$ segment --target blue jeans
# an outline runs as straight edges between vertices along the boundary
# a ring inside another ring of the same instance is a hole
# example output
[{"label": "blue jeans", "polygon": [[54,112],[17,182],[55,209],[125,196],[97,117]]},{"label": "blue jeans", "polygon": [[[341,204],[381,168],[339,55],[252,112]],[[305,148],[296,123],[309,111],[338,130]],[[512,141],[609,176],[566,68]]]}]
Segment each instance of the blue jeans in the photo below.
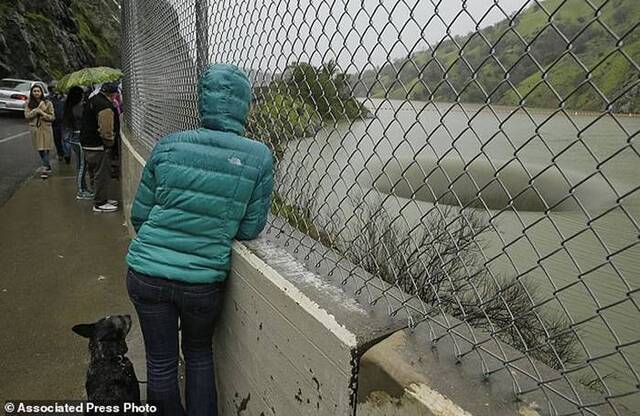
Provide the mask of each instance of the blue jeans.
[{"label": "blue jeans", "polygon": [[42,166],[46,168],[51,169],[51,167],[49,157],[49,150],[39,150],[38,152],[41,159]]},{"label": "blue jeans", "polygon": [[69,132],[64,139],[65,156],[69,156],[72,149],[76,156],[76,179],[77,193],[79,194],[88,192],[85,176],[86,176],[86,165],[84,153],[80,143],[80,132]]},{"label": "blue jeans", "polygon": [[[73,133],[66,132],[62,143],[64,156],[67,157],[71,157],[71,152],[72,144],[69,140],[73,137],[71,136],[77,134]],[[77,135],[78,137],[80,135],[78,133]]]},{"label": "blue jeans", "polygon": [[[154,415],[174,416],[187,414],[191,416],[206,416],[217,415],[217,394],[215,385],[212,346],[212,339],[216,320],[221,311],[222,305],[224,283],[220,282],[209,284],[191,284],[144,275],[129,268],[127,275],[127,289],[138,315],[144,339],[147,363],[147,399],[149,403],[157,405],[159,412]],[[181,403],[178,385],[178,320],[180,320],[182,335],[182,350],[186,365],[186,413]]]}]

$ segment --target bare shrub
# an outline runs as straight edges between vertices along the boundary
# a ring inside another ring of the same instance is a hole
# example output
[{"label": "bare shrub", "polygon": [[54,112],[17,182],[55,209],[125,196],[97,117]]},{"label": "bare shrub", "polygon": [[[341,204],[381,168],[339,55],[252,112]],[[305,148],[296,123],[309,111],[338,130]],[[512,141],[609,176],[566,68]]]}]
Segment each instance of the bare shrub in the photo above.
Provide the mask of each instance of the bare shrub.
[{"label": "bare shrub", "polygon": [[429,306],[438,308],[475,328],[484,329],[502,341],[556,369],[561,369],[566,363],[578,362],[577,335],[563,316],[543,309],[535,295],[536,287],[523,279],[516,279],[494,275],[484,264],[480,246],[481,235],[488,230],[486,221],[479,212],[471,209],[458,210],[451,206],[443,206],[435,209],[424,218],[419,229],[410,230],[398,220],[393,221],[383,208],[373,209],[366,207],[359,212],[357,229],[352,241],[338,243],[344,255],[357,265],[408,293],[418,297]]}]

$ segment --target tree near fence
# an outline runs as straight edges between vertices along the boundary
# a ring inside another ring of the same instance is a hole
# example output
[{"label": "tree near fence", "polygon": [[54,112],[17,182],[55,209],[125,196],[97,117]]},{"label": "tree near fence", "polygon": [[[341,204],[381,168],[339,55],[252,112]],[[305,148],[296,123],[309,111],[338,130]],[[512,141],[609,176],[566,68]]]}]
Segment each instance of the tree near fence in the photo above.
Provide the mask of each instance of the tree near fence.
[{"label": "tree near fence", "polygon": [[340,71],[333,60],[318,67],[304,62],[290,64],[280,76],[266,87],[261,89],[256,99],[247,123],[247,134],[251,137],[266,143],[272,148],[277,160],[282,159],[286,145],[290,141],[310,136],[316,133],[324,124],[356,119],[369,116],[368,110],[352,96],[346,74]]}]

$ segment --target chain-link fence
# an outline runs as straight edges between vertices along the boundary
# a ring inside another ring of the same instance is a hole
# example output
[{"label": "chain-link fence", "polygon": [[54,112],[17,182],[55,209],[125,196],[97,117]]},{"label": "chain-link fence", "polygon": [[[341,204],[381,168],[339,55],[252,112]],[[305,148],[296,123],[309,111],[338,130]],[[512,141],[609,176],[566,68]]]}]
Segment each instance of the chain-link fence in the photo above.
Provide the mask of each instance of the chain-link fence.
[{"label": "chain-link fence", "polygon": [[[640,11],[635,0],[465,0],[268,0],[126,0],[123,9],[123,58],[125,77],[126,123],[134,138],[150,148],[164,133],[198,126],[196,77],[206,63],[229,62],[244,68],[252,79],[255,97],[246,135],[269,143],[277,160],[270,232],[295,249],[319,252],[329,247],[352,264],[323,259],[324,265],[367,292],[372,302],[384,301],[391,314],[405,315],[413,327],[427,328],[435,347],[444,336],[453,340],[462,364],[470,354],[482,360],[485,377],[510,376],[516,395],[544,394],[545,403],[538,403],[543,414],[631,414],[640,407],[640,226],[640,156],[637,142],[640,106]],[[298,230],[314,239],[299,238]]]}]

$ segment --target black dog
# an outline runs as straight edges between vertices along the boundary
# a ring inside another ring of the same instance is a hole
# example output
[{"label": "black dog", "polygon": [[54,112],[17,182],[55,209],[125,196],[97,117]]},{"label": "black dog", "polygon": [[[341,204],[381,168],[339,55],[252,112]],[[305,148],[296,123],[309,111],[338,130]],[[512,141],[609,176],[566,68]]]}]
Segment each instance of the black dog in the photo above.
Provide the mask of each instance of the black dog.
[{"label": "black dog", "polygon": [[76,333],[89,339],[90,362],[87,372],[86,386],[87,400],[94,403],[117,404],[122,411],[124,402],[140,404],[140,393],[138,381],[132,363],[125,355],[128,350],[125,338],[131,327],[131,317],[127,314],[117,316],[108,316],[92,324],[78,324],[71,329]]}]

